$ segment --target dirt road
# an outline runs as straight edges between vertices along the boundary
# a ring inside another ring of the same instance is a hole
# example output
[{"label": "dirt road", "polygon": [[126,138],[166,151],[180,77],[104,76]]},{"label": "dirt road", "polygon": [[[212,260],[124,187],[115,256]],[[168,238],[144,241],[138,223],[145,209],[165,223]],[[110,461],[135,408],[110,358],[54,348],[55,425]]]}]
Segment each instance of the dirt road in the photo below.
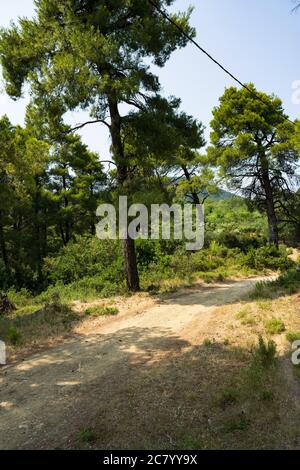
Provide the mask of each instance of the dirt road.
[{"label": "dirt road", "polygon": [[[74,447],[78,433],[90,425],[94,416],[103,421],[103,445],[119,446],[123,444],[115,434],[120,431],[120,421],[123,415],[129,416],[134,407],[134,419],[142,424],[145,417],[132,401],[132,388],[137,381],[141,384],[154,384],[158,391],[162,380],[158,377],[157,364],[161,361],[168,361],[170,355],[183,354],[195,345],[200,343],[210,332],[209,325],[213,318],[216,307],[236,302],[249,292],[258,278],[225,283],[212,287],[204,287],[192,292],[174,295],[142,313],[108,321],[97,331],[71,339],[62,345],[30,357],[21,362],[1,368],[0,375],[0,449],[65,448]],[[132,445],[132,439],[138,438],[138,432],[132,426],[130,439],[125,437],[124,447]],[[139,391],[139,397],[143,403],[143,393],[148,393],[151,387]],[[147,426],[155,427],[155,416],[152,423],[148,421]],[[159,413],[161,404],[157,402],[157,412]],[[113,411],[118,409],[118,414],[114,415]]]}]

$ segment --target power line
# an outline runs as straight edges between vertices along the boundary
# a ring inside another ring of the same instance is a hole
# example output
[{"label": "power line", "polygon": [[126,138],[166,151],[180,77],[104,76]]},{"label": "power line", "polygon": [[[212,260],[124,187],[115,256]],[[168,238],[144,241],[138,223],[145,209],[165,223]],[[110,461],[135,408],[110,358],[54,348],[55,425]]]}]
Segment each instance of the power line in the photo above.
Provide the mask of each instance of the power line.
[{"label": "power line", "polygon": [[[250,93],[251,95],[264,104],[267,105],[263,98],[262,98],[249,87],[234,75],[226,68],[215,58],[202,47],[201,47],[199,43],[194,40],[192,36],[191,36],[175,21],[161,8],[152,0],[148,0],[151,5],[169,22],[175,27],[179,30],[182,35],[191,42],[204,54],[220,68],[229,76],[242,87]],[[294,125],[295,123],[288,118],[284,117],[287,121]]]}]

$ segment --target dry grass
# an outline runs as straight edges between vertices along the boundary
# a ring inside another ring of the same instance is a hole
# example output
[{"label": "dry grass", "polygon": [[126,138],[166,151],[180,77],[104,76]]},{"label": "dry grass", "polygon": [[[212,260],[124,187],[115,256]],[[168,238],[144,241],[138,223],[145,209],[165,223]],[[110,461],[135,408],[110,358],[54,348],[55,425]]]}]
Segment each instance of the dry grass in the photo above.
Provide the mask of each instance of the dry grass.
[{"label": "dry grass", "polygon": [[[78,426],[68,438],[65,448],[126,449],[257,449],[300,448],[300,396],[299,369],[293,366],[290,359],[291,351],[289,332],[300,332],[300,312],[299,293],[271,299],[246,300],[213,308],[208,321],[204,324],[201,315],[189,323],[189,327],[183,330],[180,337],[165,336],[166,347],[159,348],[154,337],[145,338],[145,331],[139,337],[137,331],[131,339],[131,329],[123,336],[122,330],[117,331],[115,345],[131,344],[146,351],[137,355],[135,349],[120,347],[122,362],[115,362],[94,390],[97,404],[92,415],[85,417],[84,424]],[[71,310],[50,310],[25,323],[22,328],[23,339],[39,341],[66,334],[88,334],[104,324],[137,314],[159,302],[157,298],[140,294],[133,297],[87,303],[74,303]],[[257,356],[254,352],[260,336],[277,344],[278,362],[266,367],[257,361]],[[107,318],[99,317],[87,318],[84,313],[86,308],[111,307],[119,309],[118,317]],[[284,323],[286,330],[271,335],[266,325],[275,319]]]},{"label": "dry grass", "polygon": [[[99,405],[97,413],[91,423],[98,439],[92,444],[86,445],[82,444],[82,448],[138,448],[155,449],[282,449],[300,448],[300,433],[298,424],[300,416],[300,398],[299,369],[293,367],[290,359],[291,348],[284,332],[271,336],[265,328],[266,321],[276,318],[284,322],[288,330],[300,332],[300,317],[299,294],[266,301],[246,301],[216,308],[213,317],[204,330],[195,324],[191,325],[191,330],[186,336],[190,345],[181,352],[170,351],[160,355],[155,362],[138,373],[134,370],[128,374],[117,371],[123,387],[112,393],[113,385],[109,380],[101,392],[109,394],[109,401]],[[266,342],[275,340],[279,360],[269,367],[260,365],[254,352],[257,347],[259,334],[263,336]]]},{"label": "dry grass", "polygon": [[[109,321],[113,321],[113,317],[122,317],[129,314],[138,313],[154,304],[157,300],[146,294],[137,294],[131,297],[117,297],[114,299],[101,299],[89,302],[74,301],[69,305],[61,304],[58,298],[54,299],[48,305],[31,305],[20,308],[10,314],[0,318],[0,337],[7,343],[7,352],[11,362],[56,345],[75,335],[83,335],[88,334]],[[89,315],[87,312],[93,312]]]}]

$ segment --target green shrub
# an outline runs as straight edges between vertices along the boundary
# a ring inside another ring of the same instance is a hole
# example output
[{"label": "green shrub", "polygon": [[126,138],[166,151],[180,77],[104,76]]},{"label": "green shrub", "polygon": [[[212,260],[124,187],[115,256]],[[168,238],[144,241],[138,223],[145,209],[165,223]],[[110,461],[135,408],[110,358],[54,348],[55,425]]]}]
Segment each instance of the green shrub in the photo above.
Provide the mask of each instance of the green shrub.
[{"label": "green shrub", "polygon": [[218,398],[217,402],[219,407],[220,406],[223,410],[224,409],[236,403],[238,398],[238,394],[236,389],[232,388],[228,388],[224,390]]},{"label": "green shrub", "polygon": [[90,428],[88,428],[81,431],[78,436],[78,440],[82,442],[83,443],[92,443],[96,441],[97,440],[97,436],[95,432]]},{"label": "green shrub", "polygon": [[267,332],[268,333],[272,335],[279,334],[285,331],[285,326],[283,322],[279,319],[273,318],[271,319],[266,321],[265,324],[265,328]]},{"label": "green shrub", "polygon": [[275,396],[274,392],[270,389],[263,389],[260,395],[262,400],[265,401],[270,401],[268,402],[274,401]]},{"label": "green shrub", "polygon": [[85,312],[86,315],[91,316],[110,316],[117,315],[119,312],[118,308],[114,307],[92,306],[94,307],[92,307],[88,308]]},{"label": "green shrub", "polygon": [[251,421],[246,415],[243,411],[237,418],[229,421],[225,427],[228,432],[240,431],[244,431],[245,430],[251,425]]},{"label": "green shrub", "polygon": [[245,257],[245,265],[251,268],[258,270],[268,269],[275,270],[285,270],[290,268],[294,264],[288,257],[288,253],[285,247],[282,247],[279,249],[272,245],[268,245],[255,249],[251,249]]},{"label": "green shrub", "polygon": [[271,340],[266,343],[261,335],[259,338],[259,343],[257,347],[253,350],[253,361],[254,365],[257,364],[262,366],[263,367],[267,368],[274,365],[276,363],[277,357],[277,348],[275,342]]},{"label": "green shrub", "polygon": [[62,249],[60,253],[55,257],[47,258],[44,261],[44,274],[51,284],[61,283],[68,284],[79,280],[85,277],[91,277],[100,274],[103,280],[122,280],[124,277],[121,243],[115,240],[100,240],[95,237],[91,238],[79,237],[76,242],[72,242]]},{"label": "green shrub", "polygon": [[300,273],[293,269],[279,276],[277,280],[271,281],[264,281],[257,283],[254,290],[251,294],[250,297],[254,299],[264,299],[271,298],[281,292],[290,295],[297,292],[300,287]]},{"label": "green shrub", "polygon": [[10,343],[15,346],[19,345],[21,342],[21,333],[13,326],[9,326],[7,333],[7,338]]},{"label": "green shrub", "polygon": [[286,339],[291,343],[296,342],[294,341],[299,341],[300,339],[300,332],[290,331],[286,333]]}]

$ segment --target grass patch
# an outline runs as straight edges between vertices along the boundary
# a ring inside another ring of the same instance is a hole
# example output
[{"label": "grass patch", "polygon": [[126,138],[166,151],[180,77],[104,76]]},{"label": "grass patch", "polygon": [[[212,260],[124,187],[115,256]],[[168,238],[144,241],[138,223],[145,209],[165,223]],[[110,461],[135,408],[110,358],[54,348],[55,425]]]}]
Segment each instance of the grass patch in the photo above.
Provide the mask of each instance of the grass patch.
[{"label": "grass patch", "polygon": [[97,440],[97,436],[95,432],[90,428],[88,428],[81,431],[78,436],[78,441],[82,443],[86,443],[89,444],[93,443]]},{"label": "grass patch", "polygon": [[236,315],[236,319],[238,320],[242,320],[246,318],[248,315],[252,313],[252,310],[250,306],[246,306],[240,310]]},{"label": "grass patch", "polygon": [[228,407],[233,405],[237,402],[238,398],[238,393],[236,389],[232,388],[226,388],[220,395],[217,400],[217,403],[220,408],[224,410]]},{"label": "grass patch", "polygon": [[21,344],[21,340],[22,336],[20,332],[13,326],[12,325],[8,327],[7,336],[7,338],[10,344],[11,344],[14,346],[18,346]]},{"label": "grass patch", "polygon": [[272,310],[272,305],[271,301],[259,301],[257,302],[257,306],[259,310],[259,311],[264,312],[268,312]]},{"label": "grass patch", "polygon": [[257,324],[257,322],[255,318],[253,317],[246,317],[241,323],[243,324],[241,325],[248,326],[253,326]]},{"label": "grass patch", "polygon": [[265,368],[268,368],[275,365],[277,360],[277,348],[275,342],[270,340],[266,343],[261,335],[259,338],[259,343],[257,347],[253,349],[253,363],[256,365],[260,365]]},{"label": "grass patch", "polygon": [[15,347],[41,344],[42,341],[62,336],[71,330],[76,322],[80,321],[80,316],[73,311],[68,305],[61,303],[59,295],[55,294],[41,309],[39,306],[27,305],[11,314],[0,318],[0,337],[5,341],[13,348]]},{"label": "grass patch", "polygon": [[285,325],[282,320],[274,318],[271,319],[266,321],[265,324],[265,329],[267,333],[272,335],[279,334],[283,333],[285,330]]},{"label": "grass patch", "polygon": [[300,340],[300,332],[292,331],[288,331],[286,334],[286,339],[291,343],[295,342],[296,341]]},{"label": "grass patch", "polygon": [[260,395],[262,400],[268,402],[273,402],[275,397],[273,390],[269,389],[265,389],[263,390],[262,390]]},{"label": "grass patch", "polygon": [[118,314],[119,312],[118,308],[114,307],[94,306],[85,310],[85,315],[90,316],[113,316]]},{"label": "grass patch", "polygon": [[293,269],[283,274],[277,279],[273,281],[265,281],[257,283],[255,288],[253,292],[251,293],[250,298],[255,299],[272,299],[281,295],[292,295],[300,290],[300,273]]},{"label": "grass patch", "polygon": [[230,432],[240,431],[244,431],[248,429],[251,424],[251,420],[248,418],[244,412],[241,412],[237,418],[228,421],[228,422],[225,426],[225,431]]}]

